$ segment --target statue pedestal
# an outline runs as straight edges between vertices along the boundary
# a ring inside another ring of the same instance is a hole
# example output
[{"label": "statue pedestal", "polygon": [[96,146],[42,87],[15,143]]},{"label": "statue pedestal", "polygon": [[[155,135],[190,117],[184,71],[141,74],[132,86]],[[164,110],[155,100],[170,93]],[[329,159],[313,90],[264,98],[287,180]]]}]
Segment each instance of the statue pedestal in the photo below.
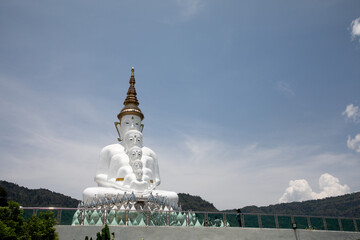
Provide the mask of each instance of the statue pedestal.
[{"label": "statue pedestal", "polygon": [[[90,188],[86,188],[83,192],[83,202],[86,203],[86,202],[90,203],[94,200],[99,199],[103,199],[107,198],[109,199],[112,197],[116,198],[118,196],[122,199],[125,193],[129,197],[132,192],[127,192],[119,189],[108,187],[88,187]],[[153,191],[143,192],[133,192],[137,199],[138,198],[148,198],[151,193],[154,197],[158,195],[164,198],[165,197],[171,202],[175,203],[177,206],[178,202],[178,195],[174,192],[162,190],[151,190]]]}]

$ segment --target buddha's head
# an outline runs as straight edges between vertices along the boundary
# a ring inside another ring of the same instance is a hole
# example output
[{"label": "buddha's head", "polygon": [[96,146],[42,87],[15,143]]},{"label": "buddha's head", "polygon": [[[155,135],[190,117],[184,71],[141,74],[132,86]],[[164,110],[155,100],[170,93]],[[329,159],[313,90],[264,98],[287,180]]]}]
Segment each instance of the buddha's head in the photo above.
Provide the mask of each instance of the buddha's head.
[{"label": "buddha's head", "polygon": [[135,160],[141,160],[142,156],[142,149],[140,147],[136,146],[133,147],[128,151],[128,155],[131,166]]},{"label": "buddha's head", "polygon": [[122,143],[125,148],[126,153],[127,152],[132,148],[135,146],[141,148],[143,147],[143,141],[142,134],[140,131],[136,130],[130,130],[125,133]]},{"label": "buddha's head", "polygon": [[123,108],[117,116],[120,122],[115,122],[115,125],[119,135],[119,141],[123,140],[125,133],[131,129],[134,129],[139,131],[142,132],[143,128],[143,124],[142,126],[141,122],[144,118],[144,116],[139,107],[138,108],[139,103],[136,96],[137,94],[135,89],[135,85],[134,68],[132,68],[132,71],[129,83],[130,85],[127,94],[127,96],[124,102],[124,106]]},{"label": "buddha's head", "polygon": [[140,132],[142,132],[143,126],[141,123],[141,119],[139,116],[135,115],[124,115],[116,126],[117,129],[121,140],[124,140],[125,134],[130,130],[136,130]]}]

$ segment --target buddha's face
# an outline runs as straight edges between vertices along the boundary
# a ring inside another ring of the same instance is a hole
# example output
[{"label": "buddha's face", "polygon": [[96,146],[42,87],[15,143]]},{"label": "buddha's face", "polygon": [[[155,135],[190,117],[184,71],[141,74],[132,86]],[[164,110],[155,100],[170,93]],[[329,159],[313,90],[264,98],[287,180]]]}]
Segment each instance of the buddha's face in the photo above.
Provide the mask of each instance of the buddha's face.
[{"label": "buddha's face", "polygon": [[125,150],[129,151],[131,148],[136,146],[137,147],[141,148],[143,145],[142,133],[140,131],[136,130],[130,130],[126,132],[123,142],[123,144],[125,148]]},{"label": "buddha's face", "polygon": [[136,160],[140,160],[142,156],[142,149],[139,147],[135,146],[131,148],[128,155],[129,157],[130,162],[134,162]]},{"label": "buddha's face", "polygon": [[135,162],[134,160],[133,167],[135,169],[142,169],[143,168],[143,164],[141,160],[136,160]]},{"label": "buddha's face", "polygon": [[120,137],[123,138],[128,131],[132,129],[135,130],[142,131],[141,120],[142,119],[138,116],[134,115],[125,115],[121,118],[119,130],[120,134]]},{"label": "buddha's face", "polygon": [[133,166],[133,171],[137,179],[137,180],[141,180],[143,175],[143,169],[142,171],[143,165],[143,164],[141,160],[135,160],[133,163],[132,168]]}]

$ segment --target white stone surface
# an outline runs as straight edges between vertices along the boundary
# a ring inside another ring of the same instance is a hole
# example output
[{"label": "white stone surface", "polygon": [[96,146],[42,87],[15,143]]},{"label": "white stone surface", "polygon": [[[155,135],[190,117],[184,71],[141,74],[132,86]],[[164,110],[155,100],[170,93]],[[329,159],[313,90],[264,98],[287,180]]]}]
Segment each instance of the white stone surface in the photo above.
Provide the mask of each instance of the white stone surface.
[{"label": "white stone surface", "polygon": [[[111,233],[115,232],[115,239],[134,239],[157,240],[168,239],[181,240],[185,239],[218,240],[226,240],[230,239],[245,240],[250,240],[254,239],[259,240],[339,240],[355,240],[360,239],[360,232],[347,232],[325,231],[304,230],[280,229],[267,229],[227,227],[212,228],[208,227],[171,227],[163,226],[159,227],[133,226],[109,226]],[[96,233],[100,231],[104,226],[56,226],[57,231],[59,234],[59,240],[84,239],[86,236],[96,238]]]},{"label": "white stone surface", "polygon": [[121,143],[112,144],[105,147],[101,150],[97,169],[95,177],[95,181],[99,186],[86,188],[83,192],[83,202],[90,202],[95,198],[101,198],[112,195],[118,195],[122,196],[125,192],[128,194],[134,193],[137,197],[146,197],[151,191],[154,195],[158,194],[174,202],[178,203],[178,195],[174,192],[155,189],[161,182],[158,162],[156,154],[149,148],[143,146],[143,137],[140,131],[142,129],[141,120],[137,115],[125,115],[117,125],[117,129],[122,139]]},{"label": "white stone surface", "polygon": [[141,119],[139,116],[135,115],[126,115],[121,118],[120,124],[116,125],[118,126],[117,129],[120,135],[120,139],[122,140],[122,139],[125,135],[125,133],[132,129],[137,130],[141,132],[142,130]]}]

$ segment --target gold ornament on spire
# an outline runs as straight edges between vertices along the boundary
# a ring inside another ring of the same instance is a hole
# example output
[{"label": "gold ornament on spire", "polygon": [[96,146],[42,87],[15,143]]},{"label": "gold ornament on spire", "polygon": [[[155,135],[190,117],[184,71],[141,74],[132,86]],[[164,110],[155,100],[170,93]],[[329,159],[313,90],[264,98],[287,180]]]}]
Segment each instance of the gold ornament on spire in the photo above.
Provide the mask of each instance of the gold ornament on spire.
[{"label": "gold ornament on spire", "polygon": [[121,123],[121,118],[125,115],[136,115],[140,117],[142,121],[144,118],[144,116],[139,107],[138,108],[139,103],[136,96],[137,94],[135,89],[135,85],[134,68],[132,67],[131,71],[131,75],[129,83],[130,85],[127,94],[127,96],[123,104],[124,104],[124,107],[123,108],[117,116]]}]

